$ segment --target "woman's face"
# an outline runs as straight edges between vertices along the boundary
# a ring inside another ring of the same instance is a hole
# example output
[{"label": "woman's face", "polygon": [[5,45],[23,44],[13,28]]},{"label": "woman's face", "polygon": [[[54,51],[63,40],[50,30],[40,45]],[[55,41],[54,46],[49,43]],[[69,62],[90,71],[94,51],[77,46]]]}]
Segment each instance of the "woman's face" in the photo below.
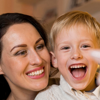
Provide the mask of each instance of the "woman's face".
[{"label": "woman's face", "polygon": [[50,66],[50,59],[49,54],[46,47],[44,43],[44,41],[36,29],[31,24],[25,23],[21,23],[23,24],[16,24],[11,26],[3,37],[2,39],[3,49],[2,51],[1,62],[0,66],[5,77],[11,88],[17,89],[21,89],[34,91],[38,91],[45,88],[47,86],[48,82]]}]

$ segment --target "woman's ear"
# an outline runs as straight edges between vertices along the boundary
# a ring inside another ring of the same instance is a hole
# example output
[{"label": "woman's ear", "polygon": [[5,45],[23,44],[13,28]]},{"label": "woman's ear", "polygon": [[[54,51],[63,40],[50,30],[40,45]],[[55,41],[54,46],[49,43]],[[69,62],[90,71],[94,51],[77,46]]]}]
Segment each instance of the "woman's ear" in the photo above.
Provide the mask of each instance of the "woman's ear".
[{"label": "woman's ear", "polygon": [[50,52],[52,65],[56,68],[57,68],[57,60],[54,53],[52,52]]},{"label": "woman's ear", "polygon": [[4,72],[3,72],[0,64],[0,75],[4,74]]}]

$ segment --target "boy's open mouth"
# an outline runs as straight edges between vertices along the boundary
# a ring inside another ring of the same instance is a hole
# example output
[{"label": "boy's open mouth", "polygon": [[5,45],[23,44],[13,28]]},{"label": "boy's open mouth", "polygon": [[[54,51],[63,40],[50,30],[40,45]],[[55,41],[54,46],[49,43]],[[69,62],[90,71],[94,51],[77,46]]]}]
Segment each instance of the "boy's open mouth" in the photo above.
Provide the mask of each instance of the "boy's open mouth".
[{"label": "boy's open mouth", "polygon": [[83,64],[79,65],[71,65],[69,68],[70,72],[75,79],[82,79],[85,75],[87,70],[87,66]]}]

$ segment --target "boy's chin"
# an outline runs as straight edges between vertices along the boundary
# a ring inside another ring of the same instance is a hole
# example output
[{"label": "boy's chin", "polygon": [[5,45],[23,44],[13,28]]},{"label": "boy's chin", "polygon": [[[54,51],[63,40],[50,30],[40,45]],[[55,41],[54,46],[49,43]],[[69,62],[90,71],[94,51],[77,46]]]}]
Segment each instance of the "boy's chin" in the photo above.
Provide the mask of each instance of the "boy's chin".
[{"label": "boy's chin", "polygon": [[73,89],[81,91],[85,91],[86,90],[86,86],[83,84],[74,84],[70,87],[73,87]]}]

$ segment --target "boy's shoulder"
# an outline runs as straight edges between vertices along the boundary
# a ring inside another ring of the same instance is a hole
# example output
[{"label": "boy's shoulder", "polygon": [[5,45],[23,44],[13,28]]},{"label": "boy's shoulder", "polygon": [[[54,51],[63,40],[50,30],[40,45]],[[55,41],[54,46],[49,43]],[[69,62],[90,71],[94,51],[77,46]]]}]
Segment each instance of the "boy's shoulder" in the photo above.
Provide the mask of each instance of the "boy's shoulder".
[{"label": "boy's shoulder", "polygon": [[[35,100],[54,100],[51,98],[54,98],[54,92],[55,94],[58,90],[59,92],[59,85],[53,85],[48,87],[42,91],[38,93],[35,99]],[[48,98],[49,98],[50,99],[48,99]]]}]

